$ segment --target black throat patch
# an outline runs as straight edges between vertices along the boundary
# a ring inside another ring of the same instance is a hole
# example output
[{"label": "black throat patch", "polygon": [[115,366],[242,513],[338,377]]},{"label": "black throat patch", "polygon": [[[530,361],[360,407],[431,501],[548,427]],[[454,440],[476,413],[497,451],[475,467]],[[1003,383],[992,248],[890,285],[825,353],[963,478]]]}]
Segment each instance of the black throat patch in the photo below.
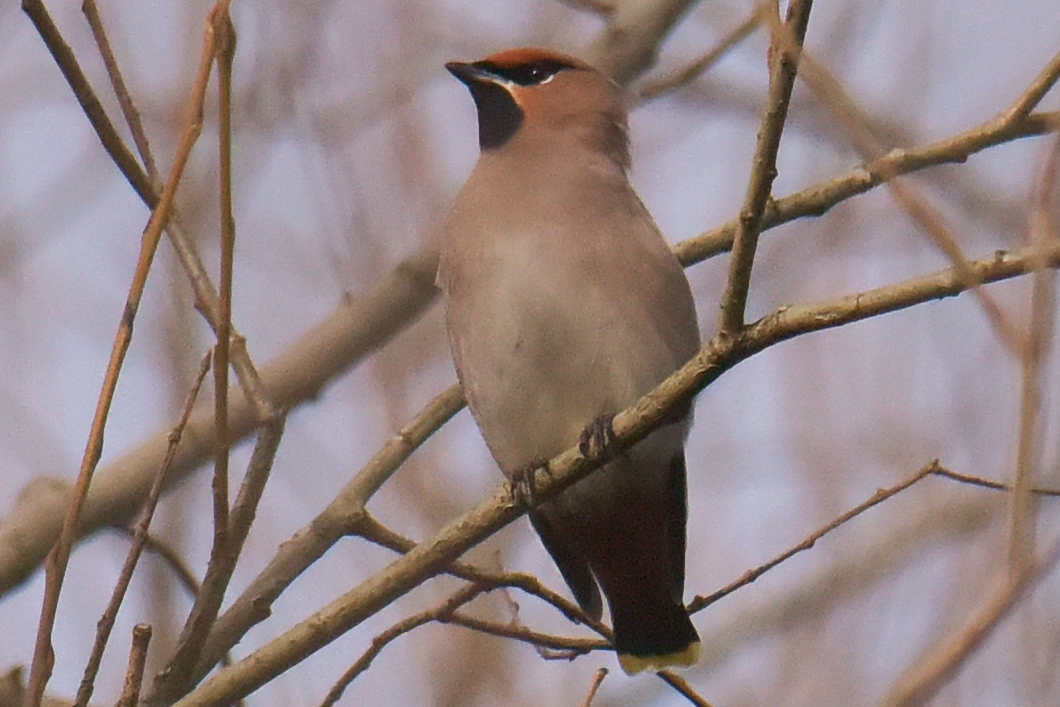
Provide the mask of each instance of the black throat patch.
[{"label": "black throat patch", "polygon": [[489,82],[473,82],[468,85],[477,108],[479,129],[479,148],[484,151],[500,148],[517,132],[525,117],[523,111],[509,92],[502,86]]}]

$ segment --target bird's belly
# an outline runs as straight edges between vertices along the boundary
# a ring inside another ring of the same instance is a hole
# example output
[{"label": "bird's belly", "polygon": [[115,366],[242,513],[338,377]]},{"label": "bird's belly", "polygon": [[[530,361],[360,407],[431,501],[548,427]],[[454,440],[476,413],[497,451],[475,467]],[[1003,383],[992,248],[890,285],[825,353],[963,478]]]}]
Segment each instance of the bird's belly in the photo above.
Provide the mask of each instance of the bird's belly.
[{"label": "bird's belly", "polygon": [[492,281],[497,286],[473,288],[477,299],[473,302],[450,296],[449,305],[450,332],[457,365],[470,406],[491,451],[506,474],[547,459],[575,444],[585,427],[601,414],[614,414],[640,397],[670,373],[644,343],[645,332],[637,331],[618,305],[582,287],[576,276],[563,284],[552,271],[547,278],[528,277],[526,273],[509,273]]}]

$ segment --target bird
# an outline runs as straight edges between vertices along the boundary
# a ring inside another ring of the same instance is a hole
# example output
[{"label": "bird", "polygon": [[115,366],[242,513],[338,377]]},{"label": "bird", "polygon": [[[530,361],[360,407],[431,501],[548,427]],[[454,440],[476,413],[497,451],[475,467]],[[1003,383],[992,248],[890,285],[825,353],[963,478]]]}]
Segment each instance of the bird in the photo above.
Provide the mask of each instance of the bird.
[{"label": "bird", "polygon": [[[446,69],[468,87],[477,109],[479,157],[441,225],[437,281],[445,302],[447,332],[456,371],[472,414],[497,465],[511,481],[563,451],[609,429],[609,419],[655,387],[698,353],[700,337],[693,295],[684,271],[629,181],[630,156],[624,90],[582,59],[545,49],[519,47],[474,62],[447,62]],[[583,611],[599,620],[602,615],[601,589],[611,612],[614,649],[626,674],[694,664],[701,650],[700,638],[683,605],[687,512],[685,442],[692,420],[691,402],[653,433],[562,493],[528,510],[530,521]]]}]

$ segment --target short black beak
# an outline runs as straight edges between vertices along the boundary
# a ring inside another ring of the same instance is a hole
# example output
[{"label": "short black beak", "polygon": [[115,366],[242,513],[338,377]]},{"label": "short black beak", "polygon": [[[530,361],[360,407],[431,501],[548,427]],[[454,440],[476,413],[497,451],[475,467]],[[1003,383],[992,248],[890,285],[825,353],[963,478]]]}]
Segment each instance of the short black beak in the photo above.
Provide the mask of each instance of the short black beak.
[{"label": "short black beak", "polygon": [[481,67],[473,63],[455,62],[449,62],[445,64],[445,68],[459,80],[466,85],[470,87],[474,84],[480,84],[486,82],[493,82],[493,75]]}]

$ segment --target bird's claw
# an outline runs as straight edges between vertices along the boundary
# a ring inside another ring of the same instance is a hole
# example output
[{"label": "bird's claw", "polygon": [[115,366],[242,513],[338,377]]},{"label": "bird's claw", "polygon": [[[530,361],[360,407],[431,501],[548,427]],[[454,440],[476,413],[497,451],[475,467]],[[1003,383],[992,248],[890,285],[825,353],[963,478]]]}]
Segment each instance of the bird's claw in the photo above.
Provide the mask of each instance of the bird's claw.
[{"label": "bird's claw", "polygon": [[551,477],[551,473],[548,461],[542,462],[532,462],[518,469],[511,475],[510,482],[511,496],[514,503],[524,507],[530,508],[536,505],[535,495],[536,497],[535,476],[536,472],[539,468]]},{"label": "bird's claw", "polygon": [[610,458],[615,436],[613,428],[613,421],[614,415],[606,414],[599,416],[584,429],[579,440],[579,450],[583,456],[590,460],[606,461]]}]

